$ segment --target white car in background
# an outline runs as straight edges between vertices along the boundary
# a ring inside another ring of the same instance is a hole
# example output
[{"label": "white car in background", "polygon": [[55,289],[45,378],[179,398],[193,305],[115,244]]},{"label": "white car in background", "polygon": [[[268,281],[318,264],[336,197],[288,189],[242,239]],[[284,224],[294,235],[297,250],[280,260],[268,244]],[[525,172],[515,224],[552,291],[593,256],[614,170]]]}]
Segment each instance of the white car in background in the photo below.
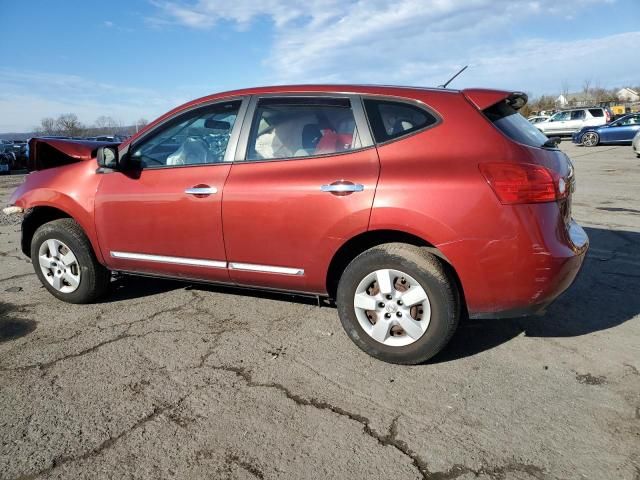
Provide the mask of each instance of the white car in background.
[{"label": "white car in background", "polygon": [[610,119],[610,114],[605,108],[599,107],[593,107],[591,108],[579,108],[561,111],[556,113],[546,120],[535,124],[535,126],[547,136],[562,135],[570,135],[586,126],[597,126],[606,124]]},{"label": "white car in background", "polygon": [[634,137],[632,141],[632,147],[637,157],[640,157],[640,131],[638,131]]},{"label": "white car in background", "polygon": [[532,116],[527,118],[528,121],[533,124],[539,123],[545,121],[549,119],[551,117],[544,115],[540,115],[536,116]]}]

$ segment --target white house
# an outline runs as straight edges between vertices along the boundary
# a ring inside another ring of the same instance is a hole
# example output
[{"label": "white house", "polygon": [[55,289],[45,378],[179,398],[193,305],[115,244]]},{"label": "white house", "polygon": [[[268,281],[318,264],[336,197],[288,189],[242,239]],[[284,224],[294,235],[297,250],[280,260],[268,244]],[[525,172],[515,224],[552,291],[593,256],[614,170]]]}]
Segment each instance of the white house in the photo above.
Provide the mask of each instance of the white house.
[{"label": "white house", "polygon": [[569,101],[565,96],[561,94],[555,100],[556,107],[557,106],[561,108],[566,106],[569,102]]},{"label": "white house", "polygon": [[620,88],[616,95],[620,101],[635,102],[640,101],[640,95],[634,90],[630,88]]}]

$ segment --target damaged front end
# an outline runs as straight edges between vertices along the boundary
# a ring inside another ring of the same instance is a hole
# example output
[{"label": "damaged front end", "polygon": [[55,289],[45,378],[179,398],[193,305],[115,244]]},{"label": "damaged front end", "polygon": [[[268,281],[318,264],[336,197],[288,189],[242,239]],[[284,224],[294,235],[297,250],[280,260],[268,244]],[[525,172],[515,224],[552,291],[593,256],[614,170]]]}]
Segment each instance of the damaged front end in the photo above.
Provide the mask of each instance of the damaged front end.
[{"label": "damaged front end", "polygon": [[36,171],[68,165],[72,163],[89,160],[96,157],[97,148],[105,146],[114,146],[120,143],[82,140],[77,140],[54,138],[32,138],[29,142],[29,154],[28,167],[29,171]]}]

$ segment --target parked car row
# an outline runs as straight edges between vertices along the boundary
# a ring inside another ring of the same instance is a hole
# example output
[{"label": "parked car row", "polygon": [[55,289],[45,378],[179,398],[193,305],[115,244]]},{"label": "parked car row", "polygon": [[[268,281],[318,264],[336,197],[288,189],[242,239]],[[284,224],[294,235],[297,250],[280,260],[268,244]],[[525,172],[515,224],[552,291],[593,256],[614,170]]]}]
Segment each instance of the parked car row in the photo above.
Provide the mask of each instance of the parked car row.
[{"label": "parked car row", "polygon": [[545,120],[539,121],[534,123],[536,127],[544,134],[549,136],[570,135],[586,126],[599,126],[608,123],[611,119],[611,115],[607,108],[599,107],[593,107],[591,108],[579,108],[557,112]]},{"label": "parked car row", "polygon": [[637,133],[640,131],[640,113],[626,115],[619,119],[600,126],[586,126],[572,134],[572,143],[581,144],[587,147],[595,146],[599,144],[622,143],[632,142]]}]

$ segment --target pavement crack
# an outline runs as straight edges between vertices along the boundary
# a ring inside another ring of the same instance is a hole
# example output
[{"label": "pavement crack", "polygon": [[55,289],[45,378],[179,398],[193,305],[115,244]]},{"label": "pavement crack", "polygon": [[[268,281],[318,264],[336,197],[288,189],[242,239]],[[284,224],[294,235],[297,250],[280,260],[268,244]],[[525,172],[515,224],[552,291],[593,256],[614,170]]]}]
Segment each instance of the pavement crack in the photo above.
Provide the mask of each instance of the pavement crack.
[{"label": "pavement crack", "polygon": [[67,455],[59,456],[53,459],[50,466],[35,473],[19,476],[13,480],[32,480],[43,475],[47,475],[56,469],[66,464],[84,460],[100,455],[104,451],[114,446],[123,437],[148,423],[153,421],[159,416],[181,404],[188,395],[184,395],[176,403],[159,406],[154,406],[152,411],[138,420],[132,425],[118,434],[108,438],[93,448],[85,452],[78,455]]},{"label": "pavement crack", "polygon": [[232,454],[227,454],[225,457],[225,461],[228,463],[232,463],[237,465],[255,477],[261,480],[265,479],[262,471],[252,463],[242,459],[238,455]]},{"label": "pavement crack", "polygon": [[[455,465],[447,471],[431,472],[426,461],[420,457],[418,453],[411,449],[406,442],[398,438],[398,421],[400,417],[396,416],[392,421],[386,434],[382,434],[371,427],[369,419],[361,415],[346,410],[342,408],[314,398],[307,398],[292,392],[284,385],[274,382],[263,383],[253,380],[251,372],[243,367],[223,366],[208,366],[214,370],[223,371],[235,374],[249,387],[272,388],[281,392],[289,399],[299,406],[309,406],[321,410],[327,410],[335,414],[345,417],[362,425],[364,433],[375,440],[380,445],[386,447],[392,447],[410,460],[421,476],[423,480],[452,480],[466,474],[472,474],[476,476],[486,475],[497,480],[505,479],[508,473],[523,472],[536,479],[543,480],[548,478],[541,468],[534,465],[518,462],[509,463],[499,466],[484,466],[478,469],[474,469],[461,465]],[[203,364],[207,360],[203,357]]]},{"label": "pavement crack", "polygon": [[43,362],[15,367],[1,367],[0,371],[26,371],[34,369],[47,370],[58,363],[69,359],[81,357],[90,354],[107,345],[124,340],[132,338],[141,338],[149,335],[161,333],[179,333],[185,331],[182,329],[165,329],[163,330],[154,330],[140,334],[130,334],[125,332],[113,338],[104,341],[85,349],[75,353],[69,354],[47,362]]}]

